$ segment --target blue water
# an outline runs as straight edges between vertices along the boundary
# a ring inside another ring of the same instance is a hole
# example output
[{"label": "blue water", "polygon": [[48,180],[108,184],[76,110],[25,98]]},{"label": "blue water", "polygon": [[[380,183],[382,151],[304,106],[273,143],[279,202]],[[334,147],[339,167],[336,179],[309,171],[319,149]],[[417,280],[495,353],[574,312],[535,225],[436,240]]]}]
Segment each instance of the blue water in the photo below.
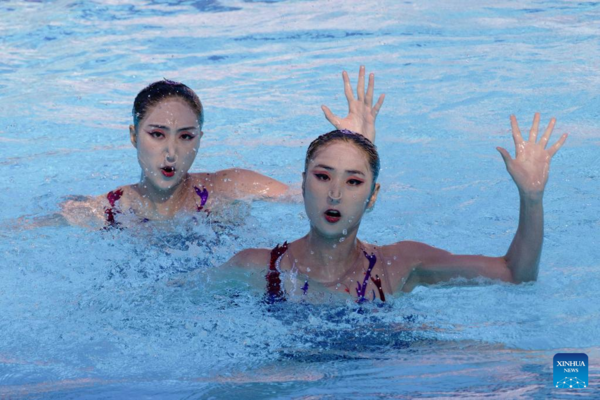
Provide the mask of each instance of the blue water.
[{"label": "blue water", "polygon": [[[593,396],[598,389],[600,349],[600,253],[598,246],[600,175],[600,46],[600,3],[580,1],[324,1],[204,1],[0,1],[0,349],[0,398],[317,398],[452,397],[533,398]],[[377,91],[388,94],[378,121],[378,143],[382,159],[381,191],[376,209],[363,220],[361,238],[381,245],[404,239],[419,240],[458,253],[501,255],[506,251],[516,228],[518,195],[494,147],[511,147],[508,115],[515,113],[525,133],[535,111],[541,111],[543,122],[557,116],[556,134],[571,133],[567,143],[554,159],[545,197],[546,231],[539,280],[536,284],[418,288],[383,308],[357,310],[354,304],[264,306],[244,276],[223,275],[214,269],[239,249],[251,246],[269,247],[307,232],[307,221],[300,201],[281,204],[255,202],[237,206],[240,224],[222,232],[180,221],[171,230],[163,227],[102,233],[75,227],[13,228],[14,220],[22,216],[38,217],[56,212],[61,201],[71,194],[98,195],[139,179],[139,166],[127,132],[133,98],[144,85],[164,77],[185,82],[198,92],[206,108],[205,135],[193,171],[212,171],[236,166],[253,169],[298,186],[305,148],[315,136],[330,129],[318,106],[325,103],[340,115],[345,109],[339,72],[346,68],[354,80],[360,63],[376,73]],[[586,352],[590,360],[590,388],[571,392],[552,388],[552,356],[558,352]],[[188,271],[195,271],[182,285],[179,280]]]}]

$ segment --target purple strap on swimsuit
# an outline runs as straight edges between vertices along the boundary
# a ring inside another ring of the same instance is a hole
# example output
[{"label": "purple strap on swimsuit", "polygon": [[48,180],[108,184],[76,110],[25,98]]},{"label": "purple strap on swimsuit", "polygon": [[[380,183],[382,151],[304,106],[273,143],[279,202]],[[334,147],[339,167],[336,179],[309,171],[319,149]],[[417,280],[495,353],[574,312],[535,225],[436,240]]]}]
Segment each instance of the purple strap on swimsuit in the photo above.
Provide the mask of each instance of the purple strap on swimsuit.
[{"label": "purple strap on swimsuit", "polygon": [[363,249],[363,255],[367,258],[369,262],[369,266],[365,274],[365,277],[363,281],[362,285],[357,282],[357,286],[356,290],[358,298],[357,301],[359,304],[367,300],[365,297],[366,288],[369,280],[371,276],[371,273],[377,261],[377,259],[374,253],[370,255],[365,251]]},{"label": "purple strap on swimsuit", "polygon": [[203,210],[204,206],[208,200],[209,194],[208,190],[205,188],[201,189],[195,186],[194,187],[195,191],[198,196],[200,197],[201,201],[201,202],[200,206],[197,206],[197,210],[198,212]]}]

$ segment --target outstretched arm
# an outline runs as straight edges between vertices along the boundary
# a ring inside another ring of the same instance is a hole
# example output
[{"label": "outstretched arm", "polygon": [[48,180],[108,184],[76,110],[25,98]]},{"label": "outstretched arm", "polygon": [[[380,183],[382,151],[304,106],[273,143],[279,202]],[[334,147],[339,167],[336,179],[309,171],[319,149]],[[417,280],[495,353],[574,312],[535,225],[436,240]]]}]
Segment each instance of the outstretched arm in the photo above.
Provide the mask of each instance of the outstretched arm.
[{"label": "outstretched arm", "polygon": [[517,156],[513,159],[505,149],[498,147],[508,171],[518,188],[520,199],[520,209],[518,229],[507,253],[504,258],[515,282],[522,282],[536,280],[543,242],[543,196],[548,177],[551,159],[562,146],[567,138],[567,134],[562,135],[560,139],[550,148],[546,148],[554,127],[556,120],[552,118],[540,140],[536,143],[539,129],[540,114],[536,113],[529,134],[529,139],[525,142],[520,131],[515,116],[511,116],[512,132]]},{"label": "outstretched arm", "polygon": [[274,179],[253,171],[237,168],[218,171],[214,174],[213,182],[216,188],[220,193],[233,199],[249,198],[250,199],[276,199],[281,200],[283,197],[295,195],[288,186]]},{"label": "outstretched arm", "polygon": [[370,74],[366,94],[365,91],[365,67],[361,66],[359,70],[359,77],[357,87],[357,98],[354,97],[352,89],[347,72],[343,71],[344,92],[348,103],[348,114],[345,118],[341,118],[333,114],[327,106],[323,105],[321,106],[327,120],[334,125],[335,128],[340,130],[345,129],[361,134],[374,143],[376,134],[375,127],[375,121],[381,107],[385,98],[385,94],[381,94],[376,104],[373,107],[374,81],[375,78],[373,73]]},{"label": "outstretched arm", "polygon": [[518,188],[520,197],[520,213],[517,231],[505,257],[490,257],[470,255],[456,255],[418,242],[401,242],[395,245],[394,251],[410,256],[410,270],[405,274],[406,280],[403,290],[410,290],[416,285],[421,283],[432,284],[458,277],[473,278],[480,276],[516,283],[536,280],[543,242],[543,208],[542,201],[551,159],[564,143],[567,137],[566,133],[550,148],[546,149],[555,124],[556,119],[552,118],[541,139],[537,142],[540,115],[536,112],[528,141],[523,140],[515,117],[511,116],[512,131],[516,149],[516,156],[514,160],[505,149],[498,147],[508,171]]}]

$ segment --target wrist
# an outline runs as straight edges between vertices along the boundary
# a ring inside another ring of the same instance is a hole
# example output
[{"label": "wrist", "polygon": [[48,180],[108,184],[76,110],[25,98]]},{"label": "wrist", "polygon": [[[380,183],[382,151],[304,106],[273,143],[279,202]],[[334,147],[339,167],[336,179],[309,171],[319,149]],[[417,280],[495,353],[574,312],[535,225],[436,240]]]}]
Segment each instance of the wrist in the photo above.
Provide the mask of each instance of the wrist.
[{"label": "wrist", "polygon": [[525,191],[519,190],[520,199],[525,202],[529,204],[535,204],[540,203],[543,201],[543,197],[544,191]]}]

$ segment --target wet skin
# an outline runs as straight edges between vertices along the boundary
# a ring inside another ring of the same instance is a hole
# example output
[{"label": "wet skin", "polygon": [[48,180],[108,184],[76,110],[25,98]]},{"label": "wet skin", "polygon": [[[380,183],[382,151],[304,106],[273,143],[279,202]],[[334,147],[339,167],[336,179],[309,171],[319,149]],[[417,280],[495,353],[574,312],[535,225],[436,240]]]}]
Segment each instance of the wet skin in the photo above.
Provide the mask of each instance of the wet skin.
[{"label": "wet skin", "polygon": [[377,194],[377,190],[373,191],[373,174],[363,151],[353,144],[338,141],[327,145],[317,151],[315,157],[309,162],[307,170],[303,175],[303,192],[306,212],[311,222],[312,231],[317,235],[330,239],[337,239],[347,235],[354,236],[358,230],[362,217],[368,206],[374,204]]},{"label": "wet skin", "polygon": [[142,170],[142,176],[139,185],[140,191],[147,195],[154,196],[170,197],[187,175],[194,161],[199,148],[202,133],[197,116],[185,101],[178,98],[170,98],[159,103],[151,109],[137,127],[131,126],[130,131],[131,142],[137,150],[138,160]]}]

